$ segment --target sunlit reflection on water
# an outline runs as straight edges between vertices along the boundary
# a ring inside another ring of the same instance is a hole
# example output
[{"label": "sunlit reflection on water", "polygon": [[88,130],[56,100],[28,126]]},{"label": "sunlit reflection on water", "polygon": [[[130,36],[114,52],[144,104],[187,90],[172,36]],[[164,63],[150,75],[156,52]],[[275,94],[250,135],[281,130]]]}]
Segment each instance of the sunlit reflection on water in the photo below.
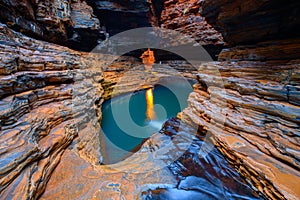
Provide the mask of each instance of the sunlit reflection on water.
[{"label": "sunlit reflection on water", "polygon": [[156,116],[154,108],[154,104],[153,89],[151,88],[146,91],[146,99],[147,105],[146,114],[147,120],[152,120],[156,119]]}]

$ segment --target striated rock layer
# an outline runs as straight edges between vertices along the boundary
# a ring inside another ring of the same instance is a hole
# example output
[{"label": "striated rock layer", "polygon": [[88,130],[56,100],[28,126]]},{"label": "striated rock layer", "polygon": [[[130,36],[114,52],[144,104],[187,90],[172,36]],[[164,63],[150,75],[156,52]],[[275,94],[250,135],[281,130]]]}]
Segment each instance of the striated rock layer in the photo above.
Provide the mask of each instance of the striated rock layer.
[{"label": "striated rock layer", "polygon": [[299,48],[300,30],[299,32],[300,23],[300,19],[299,15],[300,11],[300,2],[298,1],[267,0],[263,1],[258,1],[248,0],[242,1],[236,0],[232,1],[226,0],[204,0],[202,3],[201,15],[205,17],[208,23],[217,30],[221,32],[225,40],[231,48],[224,51],[218,56],[222,60],[284,60],[299,59],[300,55]]},{"label": "striated rock layer", "polygon": [[241,61],[239,62],[219,62],[211,63],[200,66],[198,74],[198,84],[194,85],[194,91],[190,96],[188,100],[189,106],[181,114],[182,120],[188,123],[199,126],[199,130],[211,136],[214,143],[218,148],[238,170],[245,178],[251,184],[267,198],[276,199],[299,199],[300,195],[299,185],[300,183],[300,152],[299,143],[300,105],[299,92],[300,65],[298,61],[294,61],[284,64],[278,64],[263,62],[257,62]]},{"label": "striated rock layer", "polygon": [[207,50],[213,59],[216,60],[218,55],[223,47],[224,43],[222,34],[209,24],[206,19],[201,13],[202,9],[202,0],[193,0],[189,1],[179,0],[168,0],[164,2],[164,8],[162,11],[160,18],[161,23],[161,27],[178,31],[179,32],[190,36]]},{"label": "striated rock layer", "polygon": [[201,8],[200,0],[185,1],[181,0],[169,0],[164,2],[164,10],[163,10],[160,18],[163,28],[166,28],[179,31],[180,32],[189,35],[202,45],[210,45],[208,44],[216,45],[220,45],[224,44],[222,35],[217,31],[209,24],[207,22],[205,18],[200,14]]},{"label": "striated rock layer", "polygon": [[300,6],[299,8],[300,2],[291,0],[284,1],[282,0],[265,0],[261,1],[247,0],[242,1],[240,0],[202,0],[202,5],[201,14],[207,19],[208,23],[221,32],[226,42],[228,42],[231,46],[240,45],[253,44],[270,40],[276,40],[298,38],[299,36],[299,30],[300,20],[299,16]]},{"label": "striated rock layer", "polygon": [[37,199],[43,192],[54,170],[59,163],[66,148],[72,143],[74,148],[79,155],[92,163],[98,163],[101,156],[98,136],[99,128],[98,120],[101,116],[101,110],[97,108],[101,103],[99,99],[103,92],[100,82],[102,76],[100,70],[90,70],[92,66],[92,59],[82,54],[60,46],[34,40],[12,31],[1,23],[0,28],[0,55],[1,59],[0,72],[0,139],[1,143],[0,156],[0,199]]},{"label": "striated rock layer", "polygon": [[11,28],[32,37],[45,40],[51,42],[70,47],[79,50],[89,51],[95,47],[97,43],[97,40],[102,36],[99,34],[100,28],[100,24],[98,19],[93,14],[93,9],[83,0],[38,0],[34,1],[26,0],[10,0],[12,1],[0,0],[0,21],[7,24]]},{"label": "striated rock layer", "polygon": [[199,83],[194,86],[194,91],[189,98],[189,107],[180,114],[182,120],[188,123],[199,126],[199,130],[211,137],[217,147],[250,183],[268,199],[300,199],[299,137],[300,101],[299,97],[300,75],[299,29],[299,1],[254,1],[250,0],[242,1],[205,0],[200,2],[201,8],[200,14],[217,30],[221,32],[229,46],[220,53],[218,62],[209,63],[204,65],[200,65],[197,77]]},{"label": "striated rock layer", "polygon": [[[140,150],[130,157],[125,160],[113,165],[92,166],[84,160],[80,158],[72,151],[66,151],[62,158],[62,162],[53,174],[45,192],[40,199],[61,199],[61,197],[67,197],[71,199],[143,199],[174,199],[178,197],[178,192],[181,199],[217,199],[221,197],[227,197],[245,199],[261,199],[258,195],[254,193],[247,184],[231,166],[227,162],[216,148],[204,158],[199,152],[203,143],[203,136],[199,138],[193,137],[192,133],[196,134],[196,130],[177,119],[170,119],[164,125],[162,130],[154,134],[142,145]],[[164,192],[166,190],[177,194],[166,198]]]},{"label": "striated rock layer", "polygon": [[[0,134],[1,146],[0,153],[0,199],[35,199],[41,197],[45,199],[61,198],[66,195],[70,198],[123,198],[132,199],[148,195],[157,188],[182,189],[196,188],[197,185],[185,185],[190,180],[196,183],[203,180],[195,177],[201,169],[198,163],[195,171],[189,172],[187,179],[178,181],[177,171],[165,169],[140,175],[135,173],[143,170],[163,167],[165,162],[154,163],[153,157],[171,164],[168,152],[168,148],[177,150],[170,137],[160,134],[156,134],[144,144],[137,154],[117,166],[122,172],[114,170],[109,167],[95,165],[101,161],[100,147],[98,133],[100,128],[98,123],[101,118],[100,106],[103,98],[111,98],[113,88],[121,93],[132,91],[146,87],[169,75],[161,65],[154,66],[153,74],[141,70],[131,71],[132,64],[103,66],[107,56],[95,57],[43,42],[37,41],[16,33],[1,24],[0,29],[1,64],[0,69]],[[254,188],[268,199],[300,199],[299,146],[300,93],[299,48],[299,3],[295,1],[254,1],[204,0],[202,1],[166,1],[165,10],[162,14],[163,26],[183,31],[187,30],[200,41],[215,45],[220,42],[220,36],[215,30],[220,31],[230,48],[223,50],[219,56],[220,61],[201,65],[197,73],[183,64],[174,63],[176,71],[183,72],[186,78],[198,73],[194,92],[189,96],[189,107],[179,115],[184,122],[198,127],[198,132],[206,135]],[[99,23],[93,16],[90,7],[83,1],[35,1],[21,1],[1,1],[1,18],[7,25],[28,35],[71,46],[76,44],[89,45],[84,39],[90,39],[95,44]],[[146,16],[149,11],[146,1],[141,1],[143,6],[123,9],[122,2],[110,0],[99,3],[102,10],[111,9],[119,13],[125,13],[131,16],[139,16],[140,10],[144,11],[141,24],[145,22]],[[200,159],[196,156],[190,157],[188,152],[180,162],[175,162],[171,167],[182,166],[181,174],[189,161]],[[183,139],[191,138],[190,132],[182,131]],[[119,80],[126,73],[135,78]],[[179,141],[178,148],[186,146],[186,142]],[[131,165],[137,161],[144,162],[140,165]],[[174,20],[168,17],[168,12],[174,15]],[[162,155],[156,155],[161,148]],[[133,23],[130,27],[141,26]],[[211,35],[204,38],[203,33]],[[100,66],[100,70],[91,68]],[[106,91],[104,95],[102,85]],[[161,190],[157,193],[167,192]]]}]

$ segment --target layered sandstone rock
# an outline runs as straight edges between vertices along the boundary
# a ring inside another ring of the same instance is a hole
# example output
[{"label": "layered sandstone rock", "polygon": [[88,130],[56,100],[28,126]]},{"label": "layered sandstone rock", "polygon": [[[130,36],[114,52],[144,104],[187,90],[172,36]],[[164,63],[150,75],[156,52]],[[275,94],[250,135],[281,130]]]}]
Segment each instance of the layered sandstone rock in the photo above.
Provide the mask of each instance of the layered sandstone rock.
[{"label": "layered sandstone rock", "polygon": [[190,36],[207,50],[213,59],[216,60],[224,44],[223,37],[220,32],[219,32],[207,22],[205,17],[201,14],[202,8],[202,0],[193,0],[189,1],[179,0],[169,0],[164,2],[164,9],[163,9],[160,17],[161,25],[163,28],[175,30],[183,34]]},{"label": "layered sandstone rock", "polygon": [[1,22],[6,24],[13,29],[21,32],[31,37],[41,39],[73,48],[79,50],[89,51],[95,47],[99,38],[101,37],[99,33],[100,28],[100,24],[98,19],[94,17],[92,8],[83,0],[74,0],[70,1],[64,0],[39,0],[35,1],[25,0],[17,1],[19,0],[8,1],[2,0],[0,3],[0,18]]},{"label": "layered sandstone rock", "polygon": [[201,15],[205,17],[209,23],[216,29],[221,32],[224,37],[225,42],[227,42],[231,48],[224,51],[218,56],[222,60],[284,60],[299,59],[299,41],[300,35],[299,29],[300,25],[299,10],[300,3],[297,1],[271,1],[273,0],[259,1],[255,2],[251,0],[241,1],[220,1],[206,0],[202,2]]},{"label": "layered sandstone rock", "polygon": [[[199,129],[206,133],[211,135],[216,145],[229,160],[249,182],[267,197],[273,199],[298,199],[300,195],[299,187],[300,181],[299,150],[299,115],[300,111],[299,102],[299,65],[294,62],[280,65],[272,63],[270,64],[262,62],[220,62],[203,65],[199,68],[198,83],[194,86],[195,90],[189,97],[189,107],[182,112],[182,119],[194,125],[199,125]],[[219,73],[216,73],[216,68]]]},{"label": "layered sandstone rock", "polygon": [[162,12],[160,20],[163,28],[166,28],[179,31],[180,32],[189,35],[202,45],[210,45],[208,44],[216,45],[220,45],[224,44],[222,35],[217,31],[213,27],[207,23],[206,19],[200,14],[201,8],[200,0],[187,1],[179,0],[173,1],[175,0],[169,0],[164,2],[164,9]]},{"label": "layered sandstone rock", "polygon": [[278,63],[283,62],[283,63],[293,59],[299,59],[300,51],[300,38],[293,39],[288,39],[272,41],[260,42],[256,44],[250,45],[241,45],[226,49],[221,52],[218,57],[220,61],[231,60],[237,61],[241,60],[256,61],[261,61],[276,62]]},{"label": "layered sandstone rock", "polygon": [[100,99],[103,91],[100,82],[102,74],[100,70],[91,70],[93,59],[63,47],[31,39],[21,34],[13,32],[1,23],[0,30],[1,45],[0,87],[0,124],[1,156],[0,193],[1,199],[37,199],[43,192],[55,168],[58,164],[66,148],[72,143],[74,148],[79,155],[92,163],[98,163],[100,158],[98,133],[99,129],[98,121],[102,115],[98,107],[101,103]]},{"label": "layered sandstone rock", "polygon": [[220,53],[219,60],[224,62],[211,63],[199,66],[198,83],[189,98],[189,107],[180,115],[184,121],[199,126],[199,130],[211,136],[217,147],[250,183],[267,198],[274,199],[299,199],[300,195],[299,186],[299,116],[299,68],[299,31],[294,31],[299,28],[299,17],[297,17],[300,2],[290,1],[284,3],[280,1],[216,1],[206,0],[201,2],[201,15],[216,29],[221,32],[229,46]]},{"label": "layered sandstone rock", "polygon": [[259,1],[247,0],[243,1],[235,0],[234,1],[228,0],[204,0],[202,3],[202,8],[201,13],[213,27],[220,31],[224,37],[225,41],[231,45],[246,44],[253,44],[270,40],[288,39],[297,38],[299,37],[299,28],[300,22],[299,13],[299,9],[300,2],[296,1],[269,0]]},{"label": "layered sandstone rock", "polygon": [[[164,199],[164,190],[172,190],[177,196],[180,192],[184,193],[183,199],[216,198],[223,197],[261,199],[258,195],[254,193],[246,183],[239,175],[227,162],[216,148],[213,148],[211,153],[205,157],[200,153],[203,143],[203,135],[201,139],[195,138],[193,134],[197,135],[197,130],[187,125],[176,119],[172,119],[165,123],[161,131],[152,135],[141,147],[141,149],[127,159],[112,165],[91,166],[88,162],[80,158],[72,151],[67,150],[63,156],[62,161],[60,165],[53,174],[45,192],[41,199],[59,199],[66,196],[70,199],[121,199],[159,199],[158,196]],[[172,199],[172,194],[171,197],[166,199]]]},{"label": "layered sandstone rock", "polygon": [[[179,161],[171,164],[184,174],[187,168],[186,180],[178,180],[179,176],[165,168],[161,170],[140,175],[135,173],[147,169],[160,168],[165,162],[172,163],[163,147],[176,149],[173,144],[173,135],[164,130],[166,134],[157,133],[143,145],[140,151],[132,157],[113,167],[95,165],[101,161],[98,135],[100,127],[98,123],[101,118],[100,106],[103,98],[110,98],[113,88],[120,93],[134,91],[155,83],[161,78],[173,76],[174,72],[166,73],[163,65],[154,66],[151,73],[145,72],[143,65],[134,70],[130,69],[140,62],[127,60],[106,65],[107,56],[96,56],[83,54],[61,47],[31,39],[16,33],[1,24],[0,108],[1,171],[0,178],[0,196],[4,199],[35,199],[41,196],[47,184],[47,188],[42,198],[49,199],[66,197],[71,198],[100,198],[133,199],[144,195],[146,199],[157,187],[161,188],[184,189],[202,190],[195,183],[201,183],[201,172],[205,166],[199,162],[190,162],[199,159],[195,154],[201,144],[194,144],[197,148],[188,152]],[[205,0],[203,1],[167,1],[163,24],[183,32],[185,28],[201,41],[214,45],[219,43],[220,36],[214,29],[221,31],[231,48],[223,50],[219,57],[222,62],[218,62],[201,65],[198,72],[183,63],[171,63],[176,71],[185,72],[184,76],[189,78],[198,73],[198,83],[189,99],[189,107],[180,114],[182,120],[199,128],[197,133],[206,133],[217,147],[255,189],[267,198],[276,199],[300,199],[299,182],[299,112],[299,81],[299,31],[295,31],[299,26],[299,3],[295,1],[282,2],[278,1],[220,1]],[[35,37],[45,38],[50,41],[64,41],[66,45],[76,44],[82,34],[94,34],[99,28],[97,20],[91,15],[91,9],[82,1],[40,1],[34,7],[32,1],[3,1],[1,5],[1,18],[10,26]],[[101,12],[107,10],[119,13],[121,17],[132,16],[130,23],[144,10],[141,25],[148,16],[148,3],[141,1],[136,5],[111,0],[99,2]],[[178,148],[188,145],[185,139],[191,138],[190,131],[182,131],[184,141],[180,141]],[[167,11],[174,14],[174,20],[167,17]],[[164,162],[155,163],[153,158],[159,158]],[[125,74],[132,79],[118,79]],[[102,97],[102,85],[107,92]],[[132,23],[129,28],[141,26]],[[122,172],[111,169],[115,167],[120,168]],[[195,170],[189,170],[190,166],[195,166]],[[204,38],[203,33],[211,35]],[[210,156],[201,161],[210,160]],[[86,44],[82,39],[80,45]],[[132,164],[140,161],[140,165]]]},{"label": "layered sandstone rock", "polygon": [[132,92],[147,88],[152,87],[156,84],[161,81],[174,79],[181,78],[189,80],[193,80],[197,73],[197,69],[190,64],[185,61],[177,60],[165,62],[164,64],[153,64],[151,71],[147,70],[143,64],[138,60],[132,57],[123,57],[125,56],[119,58],[111,63],[103,64],[103,78],[102,85],[104,89],[103,99],[107,100],[111,97],[130,92]]}]

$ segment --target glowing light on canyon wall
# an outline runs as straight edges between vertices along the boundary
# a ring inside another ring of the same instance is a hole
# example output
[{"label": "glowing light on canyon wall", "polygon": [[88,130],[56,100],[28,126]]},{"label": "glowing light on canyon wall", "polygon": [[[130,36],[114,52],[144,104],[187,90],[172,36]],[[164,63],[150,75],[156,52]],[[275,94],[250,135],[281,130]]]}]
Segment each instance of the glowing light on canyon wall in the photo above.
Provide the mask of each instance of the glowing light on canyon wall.
[{"label": "glowing light on canyon wall", "polygon": [[142,61],[145,67],[146,71],[148,71],[152,69],[152,65],[153,65],[155,61],[154,52],[152,51],[148,48],[149,49],[145,51],[140,58],[142,58]]},{"label": "glowing light on canyon wall", "polygon": [[154,104],[153,89],[151,88],[149,89],[147,89],[146,94],[146,99],[147,105],[146,116],[148,120],[153,120],[157,117],[156,116],[154,109]]}]

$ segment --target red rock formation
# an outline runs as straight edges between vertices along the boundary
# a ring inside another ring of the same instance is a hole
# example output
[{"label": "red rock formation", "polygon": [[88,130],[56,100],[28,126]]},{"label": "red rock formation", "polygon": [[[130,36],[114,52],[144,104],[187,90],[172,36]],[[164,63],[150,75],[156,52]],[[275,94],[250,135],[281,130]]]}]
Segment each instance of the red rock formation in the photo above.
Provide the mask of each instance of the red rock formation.
[{"label": "red rock formation", "polygon": [[[73,142],[73,148],[77,149],[78,154],[93,163],[99,162],[100,157],[98,136],[99,126],[97,122],[101,116],[101,111],[97,109],[97,100],[102,94],[102,88],[99,82],[101,74],[86,69],[90,64],[89,58],[84,59],[82,54],[63,47],[35,40],[14,32],[1,23],[0,28],[1,51],[0,82],[0,139],[1,143],[0,166],[0,199],[37,199],[43,192],[53,172],[66,148]],[[91,84],[95,85],[91,91],[90,87]],[[88,106],[83,102],[88,102]]]},{"label": "red rock formation", "polygon": [[[299,177],[300,173],[299,156],[299,116],[300,110],[298,97],[294,98],[290,98],[290,96],[299,96],[298,88],[299,86],[299,69],[300,65],[293,62],[286,64],[279,65],[269,64],[262,62],[234,62],[225,62],[211,63],[200,67],[198,77],[199,83],[194,86],[195,90],[189,97],[189,107],[183,111],[182,116],[183,120],[190,123],[199,125],[200,130],[213,134],[216,145],[245,178],[259,191],[263,193],[266,197],[273,199],[298,199],[300,195],[299,187],[300,181]],[[219,68],[220,76],[216,75],[214,71],[215,67]]]},{"label": "red rock formation", "polygon": [[[155,197],[160,194],[160,189],[171,188],[171,190],[180,190],[185,192],[185,198],[190,200],[193,194],[195,198],[218,198],[222,197],[226,198],[226,194],[232,196],[237,196],[240,198],[245,198],[260,199],[251,190],[234,169],[231,168],[215,148],[208,158],[201,158],[198,153],[203,141],[196,139],[193,140],[193,144],[179,160],[171,164],[170,169],[166,168],[160,168],[164,163],[173,162],[172,156],[165,154],[165,151],[178,152],[182,146],[186,145],[192,137],[190,133],[195,131],[192,127],[186,126],[182,129],[180,128],[181,122],[177,119],[171,119],[166,122],[163,129],[159,133],[155,133],[150,139],[143,144],[141,149],[131,157],[114,165],[91,166],[88,162],[80,158],[72,151],[67,150],[62,157],[61,165],[56,169],[51,178],[44,194],[40,199],[59,199],[66,196],[70,199],[137,199],[160,199]],[[162,191],[162,199],[167,199]],[[120,171],[116,169],[124,169]]]},{"label": "red rock formation", "polygon": [[223,34],[225,41],[231,45],[246,44],[254,44],[258,42],[264,42],[270,40],[289,39],[299,37],[299,29],[300,21],[299,14],[300,2],[291,0],[286,1],[280,0],[266,0],[262,1],[244,0],[204,0],[202,3],[202,7],[201,14],[205,17],[209,23]]},{"label": "red rock formation", "polygon": [[[201,1],[167,1],[165,10],[162,16],[163,26],[191,34],[204,44],[221,44],[220,35],[214,30],[219,30],[230,47],[222,51],[218,59],[222,61],[200,65],[194,92],[189,97],[189,107],[182,112],[180,116],[185,122],[198,126],[202,133],[212,134],[212,138],[218,148],[254,188],[267,198],[276,199],[300,199],[299,183],[300,169],[299,163],[300,85],[299,44],[299,2],[295,1],[284,2],[269,0],[262,1],[244,0],[205,0]],[[62,47],[28,38],[0,25],[0,64],[0,139],[1,143],[0,156],[0,199],[37,199],[46,190],[42,198],[61,198],[66,195],[70,198],[120,198],[135,199],[144,188],[139,186],[154,183],[174,188],[177,182],[168,170],[163,170],[153,173],[132,175],[95,165],[101,160],[98,135],[101,113],[99,108],[103,98],[110,98],[112,87],[118,90],[117,94],[142,88],[139,84],[155,83],[160,79],[150,74],[147,78],[144,70],[131,72],[132,78],[116,83],[119,79],[132,64],[104,66],[104,80],[100,70],[84,70],[88,67],[97,66],[91,60],[96,59],[101,66],[105,61],[105,57],[97,58]],[[97,35],[99,22],[92,16],[90,7],[83,1],[39,1],[35,3],[25,0],[15,1],[1,1],[1,19],[13,28],[32,36],[71,46],[82,36],[81,45],[90,30]],[[142,169],[159,167],[148,154],[158,146],[168,144],[170,138],[156,134],[141,148],[147,153],[138,155],[120,164],[124,170],[130,169],[134,173]],[[193,76],[186,66],[174,63],[175,67],[180,68],[187,78]],[[137,160],[148,161],[140,165],[130,165]],[[159,66],[156,71],[165,73],[159,77],[169,76]],[[221,77],[215,75],[214,68],[219,70]],[[122,186],[116,186],[116,182],[122,179]],[[106,95],[102,96],[103,91],[102,86],[107,90]],[[87,37],[94,41],[96,37]]]},{"label": "red rock formation", "polygon": [[224,44],[222,35],[214,28],[209,24],[207,22],[205,18],[199,13],[202,9],[201,4],[201,0],[191,0],[187,1],[181,0],[169,0],[164,2],[164,10],[163,10],[160,18],[161,22],[161,27],[178,31],[182,33],[190,36],[196,41],[200,44],[204,46],[214,59],[216,59],[216,57],[219,53],[222,48],[223,44]]},{"label": "red rock formation", "polygon": [[[243,1],[221,1],[204,0],[202,4],[201,13],[213,27],[220,31],[230,46],[219,54],[219,60],[224,62],[210,63],[199,67],[198,82],[195,86],[195,91],[189,96],[189,107],[182,114],[182,119],[187,122],[198,125],[200,130],[211,134],[216,145],[245,178],[250,183],[267,198],[274,199],[300,199],[299,180],[300,173],[299,158],[299,122],[300,116],[299,82],[300,56],[299,47],[300,31],[296,31],[299,27],[299,2],[293,1],[284,2],[278,1],[253,1],[249,0]],[[221,74],[217,75],[213,69],[217,70]]]},{"label": "red rock formation", "polygon": [[222,35],[215,30],[212,26],[207,23],[204,17],[200,15],[199,11],[201,10],[200,0],[192,0],[188,1],[178,0],[169,0],[164,2],[164,9],[162,12],[161,17],[162,27],[178,31],[191,36],[198,42],[202,45],[214,44],[215,45],[219,44],[223,44],[223,39]]},{"label": "red rock formation", "polygon": [[[101,117],[100,106],[102,102],[102,85],[106,88],[105,81],[111,81],[113,86],[121,75],[131,68],[134,62],[127,58],[122,62],[114,63],[105,69],[107,56],[99,57],[73,51],[67,48],[29,38],[11,30],[4,25],[0,25],[0,51],[1,49],[0,84],[0,136],[1,144],[0,199],[36,199],[42,196],[47,185],[47,191],[42,198],[53,197],[61,198],[66,195],[70,198],[84,195],[89,198],[94,194],[85,191],[94,191],[97,197],[109,197],[113,194],[118,197],[119,193],[111,192],[111,188],[107,188],[106,181],[117,181],[122,177],[127,177],[126,173],[120,172],[97,166],[101,160],[100,147],[98,135],[100,128],[98,123]],[[150,172],[146,180],[143,175],[129,175],[127,181],[123,181],[122,191],[127,191],[125,196],[131,199],[138,195],[138,191],[142,189],[143,185],[156,183],[162,185],[166,183],[175,184],[176,180],[169,170],[164,169],[156,172]],[[136,70],[132,75],[133,79],[119,82],[117,91],[121,92],[133,91],[141,88],[142,84],[156,83],[160,78],[149,73],[147,78],[143,68],[141,71]],[[184,63],[182,65],[176,64],[185,74],[189,66]],[[170,76],[159,66],[156,70],[164,73],[161,77]],[[132,161],[122,163],[130,170]],[[98,191],[99,182],[103,183],[103,192]],[[90,184],[80,190],[82,181]],[[141,181],[137,186],[132,179]],[[105,82],[101,72],[104,67]],[[99,177],[98,181],[93,181],[95,177]],[[154,163],[152,167],[158,167]],[[151,157],[148,162],[152,162]]]},{"label": "red rock formation", "polygon": [[299,59],[300,17],[299,19],[300,5],[299,1],[272,1],[274,0],[258,1],[247,0],[245,1],[232,1],[206,0],[202,2],[201,16],[202,14],[211,25],[223,34],[225,40],[232,48],[223,51],[220,56],[221,60],[283,60]]},{"label": "red rock formation", "polygon": [[99,20],[93,16],[93,11],[91,7],[86,4],[85,0],[74,0],[70,1],[64,0],[39,0],[35,1],[25,0],[14,0],[10,1],[0,0],[0,18],[1,22],[5,23],[13,29],[21,32],[31,37],[32,37],[71,47],[75,49],[89,51],[95,47],[100,36],[99,33],[100,27]]}]

